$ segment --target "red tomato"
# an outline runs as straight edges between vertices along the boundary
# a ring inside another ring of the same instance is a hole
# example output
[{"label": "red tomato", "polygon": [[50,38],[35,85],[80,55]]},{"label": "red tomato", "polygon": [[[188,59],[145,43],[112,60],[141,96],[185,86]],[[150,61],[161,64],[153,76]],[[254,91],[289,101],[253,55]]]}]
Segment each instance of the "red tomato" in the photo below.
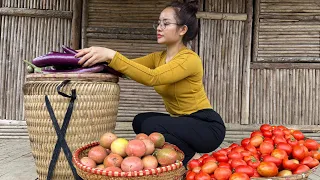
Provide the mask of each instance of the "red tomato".
[{"label": "red tomato", "polygon": [[229,179],[230,180],[250,180],[249,176],[247,174],[239,172],[240,173],[235,172],[237,173],[232,174]]},{"label": "red tomato", "polygon": [[189,170],[186,175],[186,180],[194,180],[196,173],[192,171]]},{"label": "red tomato", "polygon": [[252,177],[254,173],[254,169],[250,166],[246,165],[240,165],[236,167],[234,172],[236,172],[241,173],[241,172],[246,174],[250,177]]},{"label": "red tomato", "polygon": [[277,135],[279,136],[274,136],[274,143],[277,144],[282,143],[280,142],[286,143],[287,142],[285,138],[282,136]]},{"label": "red tomato", "polygon": [[254,136],[250,139],[250,143],[249,144],[253,145],[255,147],[259,147],[260,145],[263,141],[263,136],[256,135]]},{"label": "red tomato", "polygon": [[253,145],[249,144],[244,148],[254,154],[258,153],[257,152],[256,148],[253,146]]},{"label": "red tomato", "polygon": [[233,143],[228,147],[234,148],[240,146],[238,144],[234,143]]},{"label": "red tomato", "polygon": [[240,152],[245,151],[244,147],[240,146],[233,148],[232,151],[242,153]]},{"label": "red tomato", "polygon": [[319,161],[318,160],[313,158],[313,161],[307,164],[307,165],[309,168],[313,168],[319,165]]},{"label": "red tomato", "polygon": [[200,173],[196,174],[194,179],[197,180],[210,180],[211,179],[210,175],[206,173],[201,171]]},{"label": "red tomato", "polygon": [[290,155],[292,152],[292,147],[287,143],[280,143],[276,145],[276,149],[281,149],[283,150],[288,154],[286,155]]},{"label": "red tomato", "polygon": [[252,159],[248,161],[247,162],[248,165],[255,169],[260,165],[260,161],[258,159],[254,158],[255,159]]},{"label": "red tomato", "polygon": [[312,157],[318,160],[320,160],[320,152],[318,151],[311,151]]},{"label": "red tomato", "polygon": [[312,156],[308,156],[306,157],[299,163],[302,164],[306,165],[310,168],[312,168],[318,165],[319,163],[319,161],[318,160],[311,157]]},{"label": "red tomato", "polygon": [[201,164],[197,159],[193,159],[189,161],[187,166],[189,171],[190,170],[191,170],[196,167],[200,167],[201,165]]},{"label": "red tomato", "polygon": [[298,142],[299,140],[303,140],[304,138],[304,136],[302,132],[298,130],[294,130],[292,133],[292,134],[296,140],[297,138]]},{"label": "red tomato", "polygon": [[241,153],[240,152],[236,152],[232,151],[228,154],[228,158],[231,159],[242,159],[243,157]]},{"label": "red tomato", "polygon": [[274,147],[271,143],[267,142],[263,142],[262,144],[261,142],[260,149],[261,154],[271,154],[271,153],[274,149]]},{"label": "red tomato", "polygon": [[207,157],[207,158],[203,160],[202,164],[204,164],[208,162],[212,162],[210,161],[215,162],[217,163],[217,162],[216,158],[215,158],[211,156],[209,157]]},{"label": "red tomato", "polygon": [[228,163],[224,162],[220,162],[218,166],[220,168],[227,168],[231,170],[232,170],[231,165]]},{"label": "red tomato", "polygon": [[209,174],[213,173],[218,167],[217,163],[213,162],[214,161],[210,161],[208,162],[202,165],[204,166],[201,167],[201,171],[206,173]]},{"label": "red tomato", "polygon": [[308,150],[311,150],[309,151],[314,150],[318,150],[318,142],[312,139],[306,139],[304,142],[304,146],[308,148]]},{"label": "red tomato", "polygon": [[293,158],[298,159],[296,160],[300,160],[304,159],[305,155],[305,151],[303,147],[304,146],[298,145],[294,145],[296,146],[293,146],[292,154]]},{"label": "red tomato", "polygon": [[291,139],[287,139],[287,143],[293,147],[293,146],[298,145],[298,141],[294,138],[289,138]]},{"label": "red tomato", "polygon": [[247,165],[247,164],[244,160],[240,159],[233,159],[231,162],[231,167],[234,168],[235,168],[240,165]]},{"label": "red tomato", "polygon": [[261,162],[257,169],[258,173],[262,176],[265,177],[269,177],[276,176],[278,173],[278,169],[276,165],[274,163],[270,162]]},{"label": "red tomato", "polygon": [[297,169],[294,171],[293,170],[293,174],[299,174],[309,171],[310,169],[308,166],[304,165],[299,165]]},{"label": "red tomato", "polygon": [[250,143],[250,138],[244,138],[241,142],[241,146],[245,147],[247,145]]},{"label": "red tomato", "polygon": [[276,149],[272,151],[271,156],[275,157],[282,160],[286,158],[288,158],[288,156],[286,152],[287,151],[285,151],[281,149]]},{"label": "red tomato", "polygon": [[270,155],[267,155],[263,156],[263,157],[262,161],[265,162],[271,162],[275,164],[276,166],[280,166],[282,164],[282,160],[278,158],[274,157]]},{"label": "red tomato", "polygon": [[251,138],[257,135],[262,136],[263,136],[262,132],[258,130],[257,131],[253,131],[250,136]]},{"label": "red tomato", "polygon": [[288,129],[284,129],[283,132],[285,136],[287,135],[291,135],[291,131]]},{"label": "red tomato", "polygon": [[261,177],[258,172],[257,169],[254,169],[254,175],[251,177]]},{"label": "red tomato", "polygon": [[203,154],[200,158],[204,159],[210,156],[208,155],[210,154],[205,153],[207,154]]},{"label": "red tomato", "polygon": [[262,132],[264,137],[266,137],[271,138],[273,135],[271,131],[264,131]]},{"label": "red tomato", "polygon": [[264,124],[260,126],[260,130],[261,132],[270,131],[272,130],[272,126],[268,124]]},{"label": "red tomato", "polygon": [[217,156],[216,159],[218,162],[228,162],[229,159],[228,158],[226,155],[219,155],[221,156]]},{"label": "red tomato", "polygon": [[276,127],[281,130],[282,130],[282,131],[287,129],[288,128],[282,125],[280,125]]},{"label": "red tomato", "polygon": [[290,159],[284,159],[282,164],[284,168],[292,171],[296,169],[299,165],[299,161],[296,160],[295,162],[293,159],[289,160]]},{"label": "red tomato", "polygon": [[242,151],[241,154],[243,157],[252,155],[253,154],[249,151]]},{"label": "red tomato", "polygon": [[272,131],[274,132],[272,132],[274,136],[280,136],[284,137],[284,132],[280,129],[277,128]]},{"label": "red tomato", "polygon": [[273,145],[274,145],[274,141],[270,138],[266,138],[265,137],[264,142],[267,142]]},{"label": "red tomato", "polygon": [[300,145],[304,145],[305,140],[304,142],[304,140],[299,140],[298,143]]},{"label": "red tomato", "polygon": [[216,169],[214,173],[214,178],[216,178],[218,180],[228,180],[232,173],[232,171],[230,169],[226,168],[220,168],[220,167]]}]

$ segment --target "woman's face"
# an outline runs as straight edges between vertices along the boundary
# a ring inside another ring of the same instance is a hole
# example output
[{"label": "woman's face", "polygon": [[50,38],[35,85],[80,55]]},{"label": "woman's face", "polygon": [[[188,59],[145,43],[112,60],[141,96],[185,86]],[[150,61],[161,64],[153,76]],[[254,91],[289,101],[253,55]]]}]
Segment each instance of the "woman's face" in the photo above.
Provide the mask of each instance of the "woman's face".
[{"label": "woman's face", "polygon": [[167,45],[174,44],[182,40],[182,38],[185,32],[183,34],[183,26],[179,25],[176,19],[175,18],[175,12],[173,8],[171,7],[167,7],[169,8],[166,8],[161,12],[158,23],[159,24],[157,28],[157,42],[160,44],[165,44]]}]

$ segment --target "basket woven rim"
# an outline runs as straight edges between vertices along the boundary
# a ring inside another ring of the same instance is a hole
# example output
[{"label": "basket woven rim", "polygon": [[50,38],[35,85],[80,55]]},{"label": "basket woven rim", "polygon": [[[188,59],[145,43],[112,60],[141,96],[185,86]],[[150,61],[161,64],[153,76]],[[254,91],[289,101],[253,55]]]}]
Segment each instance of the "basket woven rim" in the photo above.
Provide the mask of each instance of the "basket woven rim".
[{"label": "basket woven rim", "polygon": [[31,73],[33,74],[28,74],[26,75],[26,79],[30,81],[30,80],[34,80],[53,79],[75,79],[80,80],[84,79],[85,80],[90,79],[101,80],[118,81],[118,77],[115,75],[108,73],[50,73],[46,74],[40,73]]},{"label": "basket woven rim", "polygon": [[[183,163],[180,161],[173,164],[161,167],[150,169],[137,171],[127,172],[120,172],[108,171],[95,168],[93,168],[83,165],[80,161],[79,156],[81,152],[91,147],[93,147],[99,145],[99,142],[93,142],[77,149],[74,153],[72,159],[75,165],[76,166],[81,170],[89,173],[106,176],[111,177],[135,177],[152,175],[156,175],[162,173],[167,172],[178,169],[183,166]],[[181,152],[181,150],[177,149],[175,150],[177,150]]]}]

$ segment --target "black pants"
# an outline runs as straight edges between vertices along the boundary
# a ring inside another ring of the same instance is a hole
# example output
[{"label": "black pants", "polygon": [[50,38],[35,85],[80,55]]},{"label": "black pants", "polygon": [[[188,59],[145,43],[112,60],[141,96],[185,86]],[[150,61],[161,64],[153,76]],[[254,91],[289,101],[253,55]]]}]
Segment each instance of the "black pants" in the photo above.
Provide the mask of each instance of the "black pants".
[{"label": "black pants", "polygon": [[176,117],[172,117],[167,114],[152,112],[143,113],[136,115],[133,121],[133,129],[136,134],[140,133],[144,133],[148,135],[154,132],[158,132],[163,134],[167,143],[168,142],[176,145],[185,153],[185,159],[182,161],[185,166],[189,160],[193,157],[196,152],[201,153],[207,153],[212,151],[219,147],[223,140],[225,136],[225,127],[223,121],[218,113],[211,109],[205,109],[194,113],[187,115]]}]

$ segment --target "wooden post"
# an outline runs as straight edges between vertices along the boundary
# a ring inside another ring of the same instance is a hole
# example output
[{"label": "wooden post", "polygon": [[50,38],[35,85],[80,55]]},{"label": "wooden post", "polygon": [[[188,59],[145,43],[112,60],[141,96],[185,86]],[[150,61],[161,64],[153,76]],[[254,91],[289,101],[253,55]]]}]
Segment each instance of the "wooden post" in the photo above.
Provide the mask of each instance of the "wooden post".
[{"label": "wooden post", "polygon": [[246,9],[248,17],[245,26],[245,39],[244,41],[245,45],[244,50],[243,75],[242,92],[241,97],[242,95],[241,116],[241,124],[249,124],[249,105],[250,101],[249,97],[250,97],[249,93],[250,89],[250,70],[251,56],[252,28],[253,4],[253,0],[246,0]]},{"label": "wooden post", "polygon": [[82,36],[81,41],[82,41],[81,46],[81,48],[83,48],[87,47],[87,33],[88,17],[88,10],[87,8],[88,4],[88,0],[83,0],[82,13],[83,11],[82,16],[82,33],[81,31]]},{"label": "wooden post", "polygon": [[254,24],[254,28],[253,26],[254,30],[253,37],[252,57],[252,61],[257,61],[258,52],[259,36],[258,34],[259,30],[259,22],[260,6],[260,0],[256,0],[255,2],[255,6],[254,19],[255,19]]},{"label": "wooden post", "polygon": [[72,27],[71,34],[72,32],[71,39],[71,47],[74,49],[79,49],[80,47],[81,29],[81,20],[82,4],[82,0],[74,0],[73,3],[73,12],[72,23]]}]

